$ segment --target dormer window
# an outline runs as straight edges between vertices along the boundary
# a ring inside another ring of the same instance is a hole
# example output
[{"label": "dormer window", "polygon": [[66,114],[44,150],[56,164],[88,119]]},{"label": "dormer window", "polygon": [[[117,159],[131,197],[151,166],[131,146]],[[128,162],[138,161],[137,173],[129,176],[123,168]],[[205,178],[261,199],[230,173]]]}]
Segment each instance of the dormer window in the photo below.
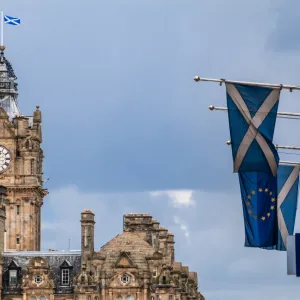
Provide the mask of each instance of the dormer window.
[{"label": "dormer window", "polygon": [[72,266],[69,261],[65,260],[60,267],[61,271],[61,285],[64,286],[70,286],[71,280],[71,272],[73,267]]},{"label": "dormer window", "polygon": [[13,260],[8,267],[8,282],[9,286],[14,286],[18,285],[20,269],[21,269],[16,261]]}]

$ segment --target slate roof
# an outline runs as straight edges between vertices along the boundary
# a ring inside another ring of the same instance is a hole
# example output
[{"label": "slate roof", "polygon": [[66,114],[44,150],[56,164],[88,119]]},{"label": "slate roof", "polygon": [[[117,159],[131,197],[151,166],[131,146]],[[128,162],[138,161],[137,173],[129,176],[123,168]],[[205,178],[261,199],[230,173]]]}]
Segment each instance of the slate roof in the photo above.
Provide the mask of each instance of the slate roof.
[{"label": "slate roof", "polygon": [[22,270],[25,270],[30,260],[35,257],[42,257],[48,262],[51,269],[56,288],[56,293],[71,293],[73,292],[71,287],[64,287],[60,286],[60,267],[65,260],[73,267],[71,273],[71,279],[81,272],[81,251],[48,251],[50,252],[42,251],[26,251],[22,252],[5,252],[3,255],[3,272],[6,272],[11,262],[14,261],[20,266]]},{"label": "slate roof", "polygon": [[121,252],[129,252],[129,256],[133,264],[137,266],[141,270],[147,270],[148,266],[145,257],[153,255],[155,251],[146,241],[141,238],[136,234],[131,232],[124,232],[118,235],[111,240],[103,246],[99,252],[96,252],[101,256],[106,257],[103,268],[108,269],[113,269],[117,261],[120,256]]},{"label": "slate roof", "polygon": [[10,62],[4,57],[4,61],[6,65],[9,77],[16,78],[16,76],[14,72],[14,70]]}]

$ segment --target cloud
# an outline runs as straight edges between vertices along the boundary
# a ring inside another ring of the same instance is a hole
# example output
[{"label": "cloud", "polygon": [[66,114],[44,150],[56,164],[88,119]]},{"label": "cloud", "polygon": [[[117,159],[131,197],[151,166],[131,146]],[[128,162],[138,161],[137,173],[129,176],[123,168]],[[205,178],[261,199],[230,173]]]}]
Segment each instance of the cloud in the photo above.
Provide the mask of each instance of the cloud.
[{"label": "cloud", "polygon": [[[196,205],[187,209],[179,209],[170,205],[169,201],[164,201],[159,197],[153,197],[150,192],[128,193],[98,193],[84,192],[74,185],[64,187],[54,190],[45,200],[44,210],[51,212],[43,217],[42,243],[43,249],[67,249],[70,237],[72,249],[80,249],[80,214],[83,209],[90,208],[95,214],[96,221],[95,228],[95,250],[99,249],[105,243],[122,231],[123,214],[132,212],[139,213],[149,213],[175,236],[175,259],[184,265],[189,266],[190,271],[198,271],[199,289],[208,299],[242,299],[249,300],[259,294],[260,299],[273,300],[280,300],[289,295],[293,300],[300,291],[296,276],[286,276],[286,252],[269,251],[244,247],[244,228],[242,207],[239,193],[234,192],[225,194],[218,192],[207,192],[200,190],[194,190],[192,194]],[[300,226],[298,221],[295,230],[299,230]],[[290,290],[286,294],[283,286]]]},{"label": "cloud", "polygon": [[171,205],[176,208],[185,207],[189,207],[195,204],[195,203],[193,199],[193,191],[191,190],[169,190],[165,191],[158,191],[150,192],[151,197],[160,197],[167,196],[171,201]]},{"label": "cloud", "polygon": [[177,216],[175,216],[173,217],[175,224],[179,225],[180,229],[184,234],[184,235],[186,238],[189,244],[190,242],[190,232],[189,232],[187,224]]}]

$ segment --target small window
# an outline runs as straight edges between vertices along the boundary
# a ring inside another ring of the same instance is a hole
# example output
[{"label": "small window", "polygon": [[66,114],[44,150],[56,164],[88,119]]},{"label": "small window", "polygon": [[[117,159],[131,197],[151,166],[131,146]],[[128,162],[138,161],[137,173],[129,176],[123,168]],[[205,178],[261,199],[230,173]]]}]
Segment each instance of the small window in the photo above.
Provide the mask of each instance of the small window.
[{"label": "small window", "polygon": [[38,274],[35,278],[35,282],[38,284],[42,282],[42,277],[39,275]]},{"label": "small window", "polygon": [[127,274],[123,274],[121,277],[121,282],[124,283],[129,283],[130,281],[130,276]]},{"label": "small window", "polygon": [[62,269],[62,285],[67,286],[68,286],[70,282],[69,269]]},{"label": "small window", "polygon": [[152,275],[155,279],[157,276],[157,270],[155,270],[152,272]]},{"label": "small window", "polygon": [[169,295],[169,300],[173,300],[173,295]]},{"label": "small window", "polygon": [[34,173],[34,159],[31,159],[30,164],[30,174],[33,175]]},{"label": "small window", "polygon": [[36,296],[32,296],[31,295],[30,300],[37,300]]},{"label": "small window", "polygon": [[166,284],[166,276],[163,276],[162,279],[162,283],[165,284]]},{"label": "small window", "polygon": [[17,208],[17,215],[21,214],[20,213],[20,205],[17,205],[16,210]]},{"label": "small window", "polygon": [[98,300],[98,297],[96,296],[95,295],[94,300]]},{"label": "small window", "polygon": [[9,285],[16,285],[17,283],[17,270],[9,270]]},{"label": "small window", "polygon": [[123,300],[123,297],[119,295],[119,296],[116,297],[116,300]]},{"label": "small window", "polygon": [[91,300],[91,296],[89,294],[88,299],[89,300]]},{"label": "small window", "polygon": [[134,297],[132,295],[128,295],[126,298],[126,300],[134,300]]},{"label": "small window", "polygon": [[46,300],[46,297],[44,296],[40,296],[40,300]]},{"label": "small window", "polygon": [[20,237],[18,235],[16,238],[16,244],[20,244]]}]

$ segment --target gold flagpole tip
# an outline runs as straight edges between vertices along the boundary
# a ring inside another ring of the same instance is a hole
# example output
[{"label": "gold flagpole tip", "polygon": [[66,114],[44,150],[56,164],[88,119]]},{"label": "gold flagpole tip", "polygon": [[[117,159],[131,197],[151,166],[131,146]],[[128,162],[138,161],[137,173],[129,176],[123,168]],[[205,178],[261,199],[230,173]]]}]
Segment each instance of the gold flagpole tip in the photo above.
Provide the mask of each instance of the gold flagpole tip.
[{"label": "gold flagpole tip", "polygon": [[211,111],[215,109],[216,108],[212,105],[210,105],[209,107],[209,111],[210,109]]},{"label": "gold flagpole tip", "polygon": [[200,77],[199,76],[195,76],[194,79],[194,81],[199,82],[200,81]]},{"label": "gold flagpole tip", "polygon": [[0,51],[2,51],[2,52],[7,48],[3,45],[1,46],[0,47]]},{"label": "gold flagpole tip", "polygon": [[231,145],[231,141],[227,141],[226,143],[227,145]]}]

